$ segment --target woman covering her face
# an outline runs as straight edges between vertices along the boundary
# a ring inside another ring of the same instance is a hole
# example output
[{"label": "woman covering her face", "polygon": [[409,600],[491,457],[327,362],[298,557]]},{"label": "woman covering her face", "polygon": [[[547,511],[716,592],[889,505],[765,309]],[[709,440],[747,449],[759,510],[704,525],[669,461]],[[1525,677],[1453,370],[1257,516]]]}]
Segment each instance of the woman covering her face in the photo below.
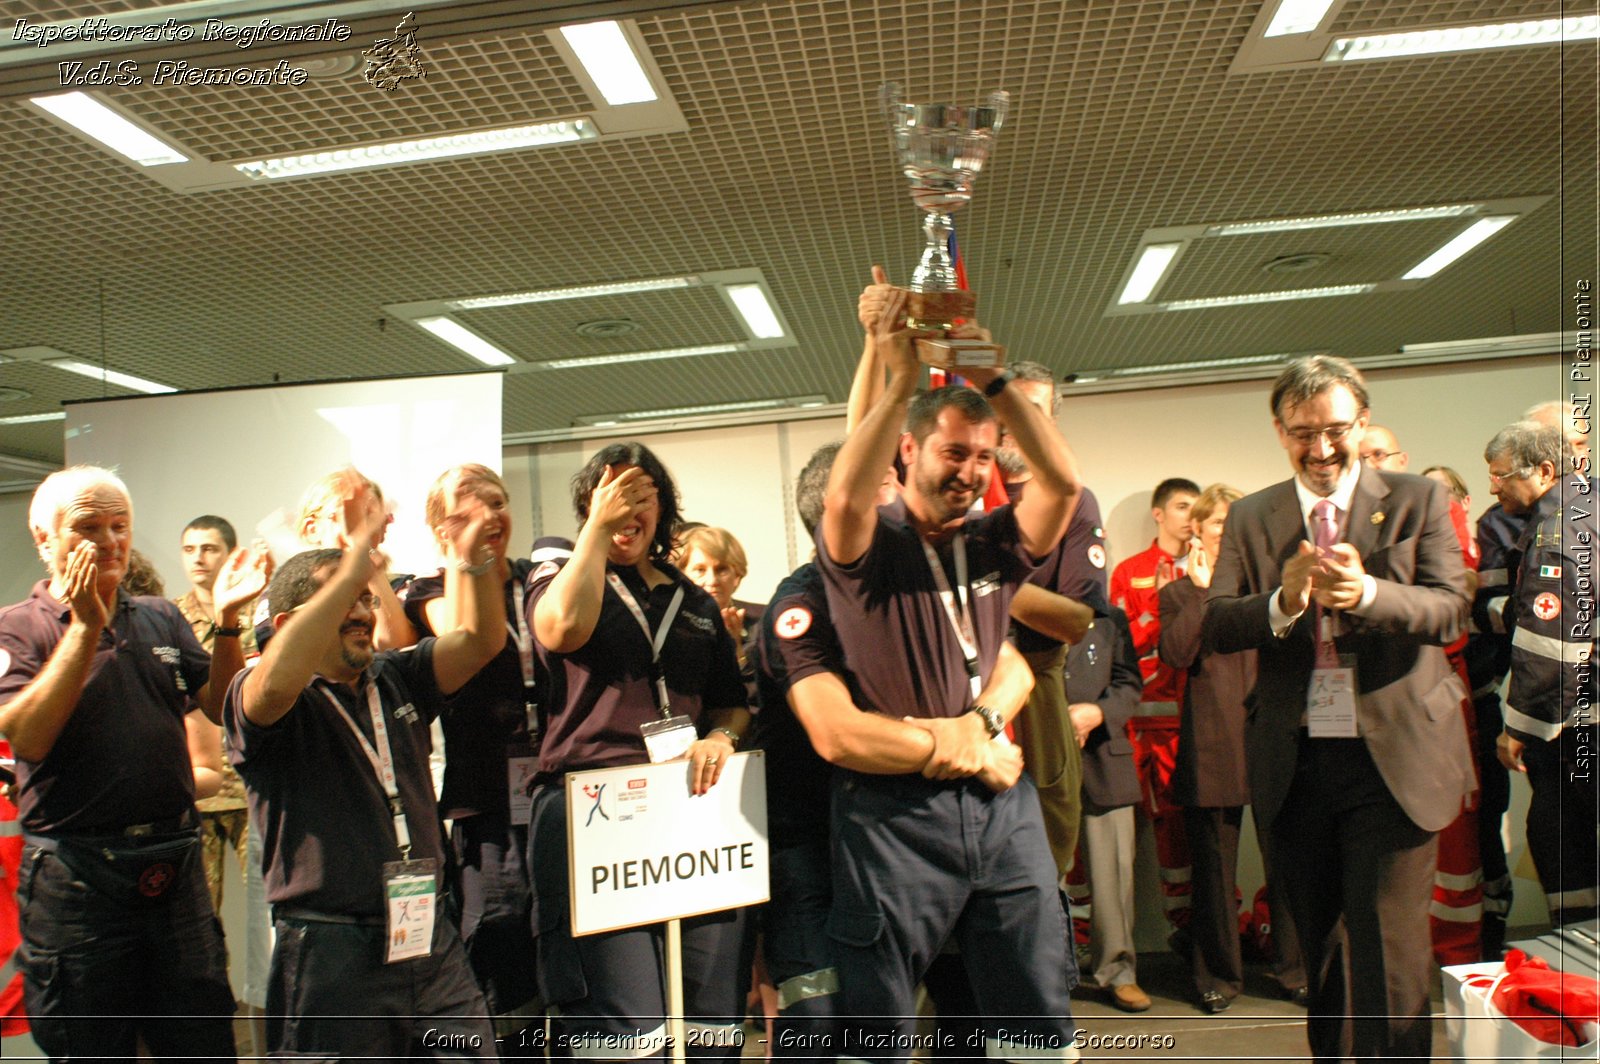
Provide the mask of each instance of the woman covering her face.
[{"label": "woman covering her face", "polygon": [[[692,792],[703,795],[715,785],[750,721],[734,646],[717,600],[668,562],[679,511],[677,491],[668,471],[647,447],[632,443],[608,446],[593,456],[573,480],[573,503],[580,527],[570,556],[541,561],[529,577],[527,608],[538,654],[549,674],[548,712],[533,795],[529,844],[537,907],[537,971],[542,999],[559,1009],[558,1032],[576,1044],[606,1044],[605,1039],[638,1039],[640,1052],[659,1046],[666,1007],[661,975],[661,924],[575,938],[570,935],[565,773],[679,758],[687,761]],[[736,1057],[743,1002],[738,961],[743,913],[731,910],[682,921],[686,1007],[693,1058]]]}]

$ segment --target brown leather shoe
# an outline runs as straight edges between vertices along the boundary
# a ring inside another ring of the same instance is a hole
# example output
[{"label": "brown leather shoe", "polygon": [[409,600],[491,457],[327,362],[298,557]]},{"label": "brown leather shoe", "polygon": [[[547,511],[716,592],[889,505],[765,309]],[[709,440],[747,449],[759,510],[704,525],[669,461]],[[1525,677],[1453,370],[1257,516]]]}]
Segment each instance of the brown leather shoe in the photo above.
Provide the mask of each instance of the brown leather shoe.
[{"label": "brown leather shoe", "polygon": [[1140,1012],[1148,1010],[1152,1004],[1150,997],[1138,986],[1132,983],[1115,986],[1111,989],[1111,1003],[1120,1010],[1128,1012]]}]

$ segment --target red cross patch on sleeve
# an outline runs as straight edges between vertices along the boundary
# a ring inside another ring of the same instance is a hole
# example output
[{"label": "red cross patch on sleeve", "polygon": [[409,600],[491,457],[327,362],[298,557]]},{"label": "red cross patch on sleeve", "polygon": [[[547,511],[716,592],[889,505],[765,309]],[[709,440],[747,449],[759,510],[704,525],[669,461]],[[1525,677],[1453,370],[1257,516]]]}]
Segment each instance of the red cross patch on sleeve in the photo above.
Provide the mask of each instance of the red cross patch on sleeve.
[{"label": "red cross patch on sleeve", "polygon": [[1533,611],[1538,618],[1543,621],[1551,621],[1560,614],[1560,600],[1556,595],[1546,592],[1538,595],[1533,602]]},{"label": "red cross patch on sleeve", "polygon": [[796,639],[809,630],[813,619],[810,611],[802,606],[793,606],[783,611],[774,623],[774,630],[778,637],[784,639]]}]

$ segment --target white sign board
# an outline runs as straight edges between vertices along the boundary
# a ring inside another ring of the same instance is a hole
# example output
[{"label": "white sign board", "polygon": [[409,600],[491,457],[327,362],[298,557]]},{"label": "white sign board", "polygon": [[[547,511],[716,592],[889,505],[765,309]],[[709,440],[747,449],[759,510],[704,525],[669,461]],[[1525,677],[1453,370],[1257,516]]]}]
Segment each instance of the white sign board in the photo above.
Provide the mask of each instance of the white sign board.
[{"label": "white sign board", "polygon": [[730,757],[717,784],[704,796],[692,796],[689,783],[690,763],[684,760],[569,773],[566,777],[572,934],[579,936],[762,903],[769,899],[769,857],[764,756],[759,750]]}]

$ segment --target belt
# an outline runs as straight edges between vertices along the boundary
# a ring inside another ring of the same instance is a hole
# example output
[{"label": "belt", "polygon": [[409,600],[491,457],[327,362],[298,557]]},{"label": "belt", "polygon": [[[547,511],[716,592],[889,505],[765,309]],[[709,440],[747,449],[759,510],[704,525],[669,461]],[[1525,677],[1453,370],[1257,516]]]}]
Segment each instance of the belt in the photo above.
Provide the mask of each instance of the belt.
[{"label": "belt", "polygon": [[384,927],[384,920],[379,917],[361,917],[343,914],[330,913],[293,906],[273,906],[273,920],[290,920],[302,922],[334,924],[367,927]]},{"label": "belt", "polygon": [[[98,831],[60,833],[60,838],[91,844],[97,843],[106,844],[166,835],[175,835],[198,828],[198,820],[192,812],[186,812],[178,817]],[[25,831],[24,835],[30,844],[53,852],[56,848],[56,836],[45,836]]]}]

